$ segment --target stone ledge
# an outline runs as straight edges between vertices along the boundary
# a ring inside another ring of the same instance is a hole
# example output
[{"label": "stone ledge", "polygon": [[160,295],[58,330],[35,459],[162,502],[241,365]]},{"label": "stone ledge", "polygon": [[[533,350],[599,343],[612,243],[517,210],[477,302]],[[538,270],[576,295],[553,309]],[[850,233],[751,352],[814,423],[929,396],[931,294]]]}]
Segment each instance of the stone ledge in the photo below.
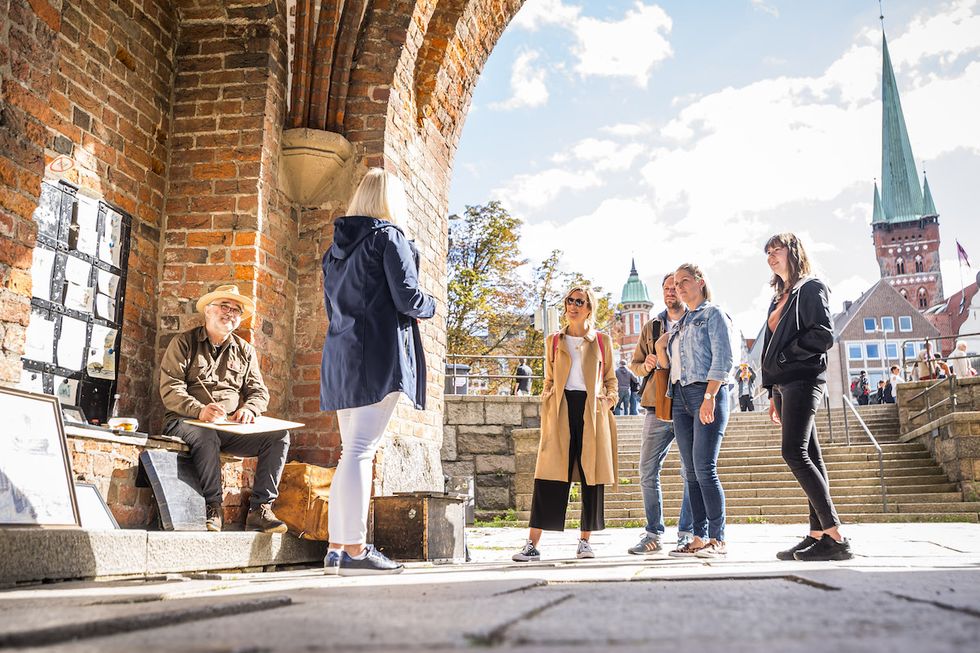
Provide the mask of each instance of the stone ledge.
[{"label": "stone ledge", "polygon": [[126,576],[141,576],[196,571],[209,571],[317,562],[325,556],[326,542],[299,540],[293,536],[252,532],[192,533],[153,532],[138,530],[89,531],[79,529],[37,529],[16,528],[0,530],[0,586],[51,580],[85,579]]},{"label": "stone ledge", "polygon": [[446,403],[458,402],[463,403],[483,402],[498,403],[523,404],[535,404],[540,403],[541,399],[539,395],[512,396],[511,395],[443,395]]},{"label": "stone ledge", "polygon": [[900,436],[898,441],[903,443],[910,442],[935,431],[945,426],[960,423],[970,423],[980,421],[980,411],[963,411],[965,412],[950,413],[942,416],[926,424]]}]

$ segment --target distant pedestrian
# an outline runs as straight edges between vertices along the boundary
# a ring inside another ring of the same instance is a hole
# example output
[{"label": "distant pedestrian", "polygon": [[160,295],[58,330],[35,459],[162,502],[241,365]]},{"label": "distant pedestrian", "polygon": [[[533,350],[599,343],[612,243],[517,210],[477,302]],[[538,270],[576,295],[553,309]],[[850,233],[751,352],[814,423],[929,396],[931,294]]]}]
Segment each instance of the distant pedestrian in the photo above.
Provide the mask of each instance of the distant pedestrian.
[{"label": "distant pedestrian", "polygon": [[625,360],[620,360],[619,365],[615,372],[617,383],[618,400],[614,409],[614,415],[625,415],[629,414],[631,390],[631,384],[636,377],[628,367]]},{"label": "distant pedestrian", "polygon": [[884,381],[883,380],[884,386],[882,392],[882,398],[881,403],[886,404],[891,404],[896,402],[895,395],[895,386],[893,385],[892,378],[890,377]]},{"label": "distant pedestrian", "polygon": [[634,416],[638,415],[640,380],[634,373],[630,381],[629,415]]},{"label": "distant pedestrian", "polygon": [[579,481],[581,489],[580,537],[576,554],[578,558],[594,558],[589,540],[592,532],[604,529],[604,485],[618,484],[618,455],[616,445],[616,423],[610,411],[616,399],[617,378],[614,369],[610,337],[595,330],[596,295],[591,288],[576,285],[566,293],[563,304],[567,327],[547,339],[543,391],[541,397],[541,435],[535,472],[527,543],[512,559],[519,562],[540,560],[540,553],[537,547],[543,530],[564,531],[571,482]]},{"label": "distant pedestrian", "polygon": [[877,384],[877,388],[871,395],[869,399],[869,404],[880,404],[884,403],[884,394],[886,383],[887,382],[883,380],[879,380]]},{"label": "distant pedestrian", "polygon": [[918,353],[914,370],[916,380],[933,380],[937,378],[937,370],[933,356],[931,342],[927,340],[924,344],[924,346]]},{"label": "distant pedestrian", "polygon": [[860,373],[858,380],[858,392],[857,397],[859,405],[868,405],[870,400],[870,385],[866,371],[862,370]]},{"label": "distant pedestrian", "polygon": [[[801,242],[793,233],[782,233],[769,238],[764,248],[769,266],[773,273],[770,283],[775,292],[766,322],[762,371],[762,384],[771,391],[770,417],[773,422],[782,426],[782,455],[807,496],[809,507],[810,533],[790,549],[777,553],[777,558],[783,560],[846,560],[852,557],[849,543],[839,532],[840,520],[830,495],[829,481],[817,438],[815,416],[826,388],[827,352],[834,344],[834,333],[829,304],[829,290],[822,281],[811,275],[811,265]],[[860,378],[867,380],[862,370]]]},{"label": "distant pedestrian", "polygon": [[949,361],[952,373],[959,378],[968,378],[977,374],[973,369],[967,356],[967,343],[961,340],[957,342],[956,347],[949,357]]},{"label": "distant pedestrian", "polygon": [[676,326],[657,341],[657,359],[670,364],[670,390],[675,435],[683,460],[694,523],[694,539],[668,554],[674,557],[692,557],[714,558],[728,555],[725,540],[725,496],[717,471],[718,458],[729,415],[729,386],[732,382],[733,357],[731,320],[721,308],[712,302],[711,290],[703,273],[697,265],[686,263],[675,270],[675,285],[678,297],[689,310]]},{"label": "distant pedestrian", "polygon": [[521,396],[531,395],[531,379],[533,372],[524,359],[520,359],[519,364],[515,371],[516,395]]},{"label": "distant pedestrian", "polygon": [[754,392],[754,385],[757,377],[755,371],[748,364],[744,362],[740,364],[736,374],[738,385],[740,412],[754,411],[755,409],[753,398]]},{"label": "distant pedestrian", "polygon": [[936,375],[936,379],[944,379],[950,377],[950,369],[946,362],[943,361],[940,353],[935,353],[934,356]]},{"label": "distant pedestrian", "polygon": [[396,222],[407,203],[399,180],[377,167],[366,174],[349,205],[347,216],[334,221],[333,242],[322,260],[326,313],[329,323],[321,367],[320,410],[336,411],[341,436],[341,456],[330,488],[328,521],[329,547],[325,563],[328,574],[351,575],[399,573],[403,568],[366,543],[368,514],[375,454],[402,393],[421,411],[426,403],[426,362],[417,320],[434,317],[436,301],[419,287],[418,253]]}]

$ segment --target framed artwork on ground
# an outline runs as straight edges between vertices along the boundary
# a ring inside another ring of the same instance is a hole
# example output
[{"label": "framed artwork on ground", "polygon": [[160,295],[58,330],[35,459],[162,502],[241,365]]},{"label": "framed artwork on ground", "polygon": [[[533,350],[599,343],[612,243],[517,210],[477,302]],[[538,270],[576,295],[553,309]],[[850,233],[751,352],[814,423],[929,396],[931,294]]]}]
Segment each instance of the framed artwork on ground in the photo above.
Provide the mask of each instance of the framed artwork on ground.
[{"label": "framed artwork on ground", "polygon": [[80,520],[60,404],[56,397],[0,387],[0,413],[4,425],[0,433],[0,526],[31,527],[79,527]]},{"label": "framed artwork on ground", "polygon": [[75,482],[75,489],[82,527],[88,530],[114,530],[120,527],[95,484],[83,482]]}]

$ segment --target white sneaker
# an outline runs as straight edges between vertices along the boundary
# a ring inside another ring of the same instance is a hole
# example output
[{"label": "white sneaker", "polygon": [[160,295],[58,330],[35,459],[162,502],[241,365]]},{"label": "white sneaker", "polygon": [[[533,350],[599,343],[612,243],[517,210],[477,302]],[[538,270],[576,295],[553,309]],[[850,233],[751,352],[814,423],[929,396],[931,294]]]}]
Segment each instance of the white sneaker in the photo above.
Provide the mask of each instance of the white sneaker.
[{"label": "white sneaker", "polygon": [[595,558],[595,555],[588,541],[581,538],[578,543],[577,551],[576,555],[578,559]]},{"label": "white sneaker", "polygon": [[512,560],[516,562],[527,562],[540,560],[540,553],[536,548],[531,540],[529,538],[522,549],[517,553],[512,556]]}]

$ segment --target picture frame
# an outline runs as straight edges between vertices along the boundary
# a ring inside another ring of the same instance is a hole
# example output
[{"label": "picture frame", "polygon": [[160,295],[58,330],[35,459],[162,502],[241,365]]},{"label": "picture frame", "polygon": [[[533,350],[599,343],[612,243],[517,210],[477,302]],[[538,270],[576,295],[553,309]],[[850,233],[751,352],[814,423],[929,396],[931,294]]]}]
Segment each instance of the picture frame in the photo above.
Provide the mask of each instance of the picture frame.
[{"label": "picture frame", "polygon": [[87,425],[88,422],[81,407],[68,404],[61,404],[61,408],[64,422],[70,424],[83,425]]},{"label": "picture frame", "polygon": [[95,484],[86,482],[74,482],[75,490],[79,511],[81,526],[87,530],[114,530],[119,529],[119,525],[100,492]]},{"label": "picture frame", "polygon": [[81,524],[60,403],[56,397],[4,387],[0,387],[0,413],[3,417],[5,425],[0,441],[0,527],[78,528]]}]

